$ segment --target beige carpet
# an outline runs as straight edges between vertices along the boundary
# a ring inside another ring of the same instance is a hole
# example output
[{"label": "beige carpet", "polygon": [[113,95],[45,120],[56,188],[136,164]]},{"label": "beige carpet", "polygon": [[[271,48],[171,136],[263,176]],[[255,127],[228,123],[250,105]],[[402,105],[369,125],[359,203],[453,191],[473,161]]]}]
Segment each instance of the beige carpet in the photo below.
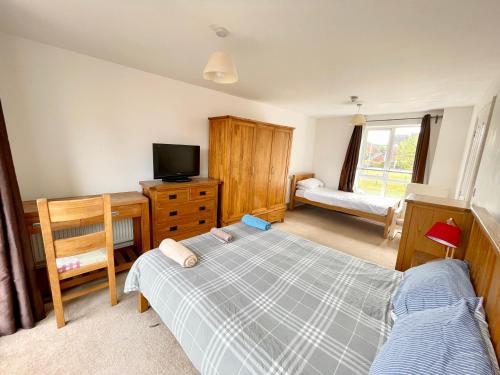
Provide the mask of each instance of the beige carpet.
[{"label": "beige carpet", "polygon": [[400,234],[392,241],[383,239],[383,226],[366,220],[316,207],[308,206],[301,206],[292,211],[288,211],[284,223],[274,224],[275,228],[292,233],[363,259],[388,268],[394,268],[399,244]]},{"label": "beige carpet", "polygon": [[[0,374],[183,374],[196,374],[195,370],[170,332],[161,322],[155,312],[150,309],[144,314],[137,313],[135,295],[122,295],[125,274],[118,276],[119,304],[113,307],[109,306],[107,289],[65,304],[66,326],[61,329],[56,329],[53,311],[49,312],[47,318],[40,322],[32,330],[23,330],[12,335],[0,338]],[[318,242],[363,258],[375,263],[392,268],[395,263],[397,241],[383,241],[382,236],[382,227],[351,217],[311,207],[300,207],[287,214],[285,223],[274,225],[279,229],[295,233]]]}]

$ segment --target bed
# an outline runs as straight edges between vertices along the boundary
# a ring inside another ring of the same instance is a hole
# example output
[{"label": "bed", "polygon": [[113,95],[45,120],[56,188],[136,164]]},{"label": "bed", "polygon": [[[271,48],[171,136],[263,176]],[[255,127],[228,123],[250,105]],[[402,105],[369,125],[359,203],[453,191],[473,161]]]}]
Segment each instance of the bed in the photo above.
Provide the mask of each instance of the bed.
[{"label": "bed", "polygon": [[140,291],[174,335],[196,368],[203,374],[259,374],[263,373],[304,374],[340,373],[345,374],[366,374],[379,348],[386,339],[391,327],[390,298],[402,278],[400,272],[378,266],[288,233],[273,229],[264,232],[239,223],[223,228],[236,238],[231,244],[222,244],[207,234],[184,240],[183,244],[198,254],[200,263],[194,268],[182,268],[161,254],[158,249],[143,254],[134,264],[126,280],[125,292]]},{"label": "bed", "polygon": [[299,202],[344,213],[382,223],[384,226],[383,238],[386,239],[393,232],[396,221],[395,213],[400,204],[400,200],[391,198],[377,197],[341,191],[335,189],[320,187],[308,190],[298,189],[298,182],[307,179],[314,177],[314,173],[302,173],[293,176],[290,196],[289,209],[293,210],[297,201]]},{"label": "bed", "polygon": [[[269,373],[292,374],[298,373],[311,374],[333,373],[366,374],[378,350],[389,335],[391,328],[390,308],[392,295],[401,282],[402,273],[381,267],[291,234],[273,229],[263,232],[240,223],[224,228],[235,237],[234,243],[223,245],[207,233],[181,242],[199,255],[199,264],[193,268],[183,268],[162,255],[158,249],[143,254],[133,265],[126,281],[125,292],[138,291],[139,311],[144,311],[150,304],[177,339],[195,367],[203,374],[259,374]],[[476,294],[481,296],[491,338],[493,357],[500,358],[500,306],[497,302],[500,297],[500,240],[497,222],[482,209],[473,209],[473,223],[464,257],[469,265],[470,279]]]}]

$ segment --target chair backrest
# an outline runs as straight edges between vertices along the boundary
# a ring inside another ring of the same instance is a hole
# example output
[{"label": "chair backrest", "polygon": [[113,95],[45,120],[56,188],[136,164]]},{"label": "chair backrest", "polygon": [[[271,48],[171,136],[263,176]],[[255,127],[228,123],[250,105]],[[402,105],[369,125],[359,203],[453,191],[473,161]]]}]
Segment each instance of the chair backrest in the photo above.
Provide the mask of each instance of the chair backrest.
[{"label": "chair backrest", "polygon": [[[111,201],[109,193],[101,196],[90,198],[49,201],[46,199],[38,199],[37,203],[43,240],[48,264],[57,258],[77,255],[101,248],[105,248],[112,253],[113,248]],[[101,218],[104,225],[104,230],[84,235],[55,240],[53,239],[54,224],[67,223],[74,223],[76,227],[82,221],[93,218]]]}]

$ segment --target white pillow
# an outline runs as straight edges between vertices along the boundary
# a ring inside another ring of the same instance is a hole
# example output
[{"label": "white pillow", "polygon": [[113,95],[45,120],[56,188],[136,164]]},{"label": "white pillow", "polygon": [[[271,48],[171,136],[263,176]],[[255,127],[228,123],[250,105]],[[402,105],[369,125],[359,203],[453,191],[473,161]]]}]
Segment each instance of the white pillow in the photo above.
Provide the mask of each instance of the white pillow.
[{"label": "white pillow", "polygon": [[309,189],[313,189],[318,187],[322,187],[325,185],[324,184],[321,180],[314,178],[310,178],[299,181],[297,184],[298,187],[305,190]]}]

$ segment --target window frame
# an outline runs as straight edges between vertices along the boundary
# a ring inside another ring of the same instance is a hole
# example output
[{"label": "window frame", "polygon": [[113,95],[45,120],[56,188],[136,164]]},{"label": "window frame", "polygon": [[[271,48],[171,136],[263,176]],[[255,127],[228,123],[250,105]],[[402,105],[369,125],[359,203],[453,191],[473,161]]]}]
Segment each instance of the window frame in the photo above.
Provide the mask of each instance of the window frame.
[{"label": "window frame", "polygon": [[[375,196],[385,197],[386,187],[388,183],[399,183],[407,184],[411,183],[411,179],[412,171],[409,172],[405,170],[390,168],[392,149],[393,148],[394,136],[396,129],[408,127],[416,128],[422,125],[418,123],[411,123],[407,124],[388,124],[368,125],[364,125],[362,131],[362,139],[359,152],[355,178],[354,191],[359,191],[359,178],[361,177],[374,180],[382,180],[383,182],[381,194]],[[384,160],[384,168],[368,167],[363,165],[363,158],[369,130],[389,130],[389,140],[387,146],[387,151]],[[406,182],[399,180],[389,178],[389,173],[393,172],[406,174],[410,175],[410,181]],[[360,174],[361,171],[371,171],[369,170],[383,172],[382,176],[372,176],[364,174]]]}]

